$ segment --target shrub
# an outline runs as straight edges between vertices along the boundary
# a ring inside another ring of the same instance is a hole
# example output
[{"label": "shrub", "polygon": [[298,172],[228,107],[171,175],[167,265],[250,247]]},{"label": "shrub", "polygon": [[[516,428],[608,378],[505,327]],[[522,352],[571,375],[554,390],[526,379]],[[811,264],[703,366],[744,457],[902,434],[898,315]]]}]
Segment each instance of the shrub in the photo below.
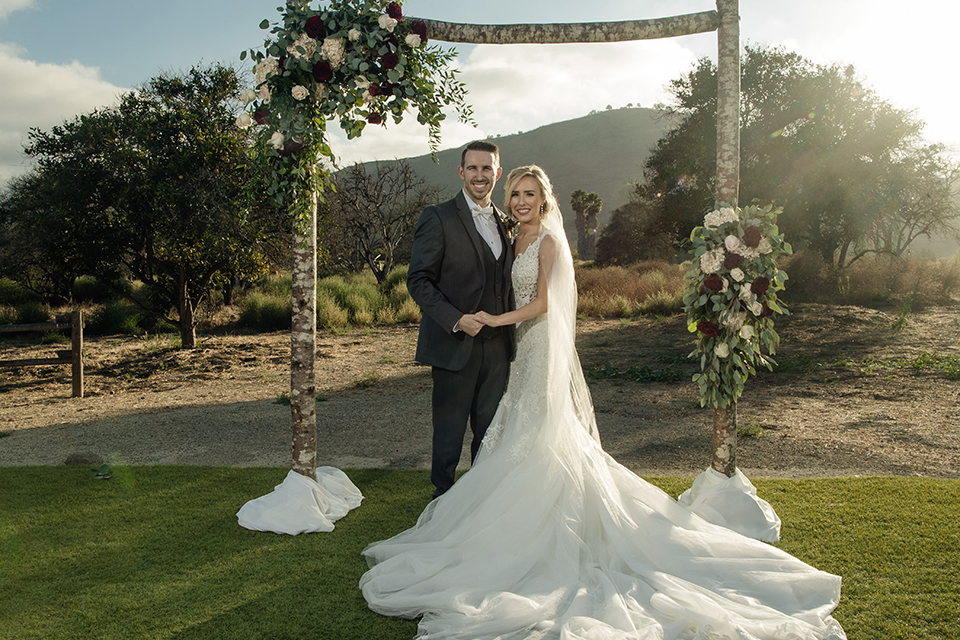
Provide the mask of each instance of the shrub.
[{"label": "shrub", "polygon": [[292,275],[282,275],[269,274],[262,277],[253,283],[251,289],[266,295],[277,297],[287,297],[289,300],[292,296]]},{"label": "shrub", "polygon": [[581,266],[577,271],[577,279],[579,295],[578,314],[601,317],[627,317],[641,313],[651,313],[657,315],[668,315],[682,310],[682,298],[685,288],[684,274],[689,265],[676,265],[662,261],[641,261],[628,266],[590,267]]},{"label": "shrub", "polygon": [[336,329],[347,327],[349,323],[348,315],[325,290],[322,294],[318,291],[317,308],[317,325],[319,328]]},{"label": "shrub", "polygon": [[113,292],[110,287],[103,283],[93,276],[81,276],[76,278],[73,284],[72,291],[73,298],[76,303],[88,302],[95,303],[102,303],[107,301],[113,296]]},{"label": "shrub", "polygon": [[408,297],[398,308],[396,316],[398,321],[412,323],[416,323],[420,322],[422,315],[420,308],[412,298]]},{"label": "shrub", "polygon": [[107,303],[90,313],[85,325],[85,331],[91,334],[98,335],[132,334],[137,335],[144,333],[145,329],[141,326],[145,319],[145,314],[129,303],[124,301],[114,300]]},{"label": "shrub", "polygon": [[241,304],[238,322],[240,326],[252,328],[262,331],[273,331],[290,329],[292,320],[291,298],[287,296],[268,295],[254,290],[246,296]]},{"label": "shrub", "polygon": [[28,301],[16,306],[17,318],[17,324],[33,324],[50,322],[52,318],[52,313],[48,306],[37,301]]},{"label": "shrub", "polygon": [[960,291],[960,261],[957,257],[950,259],[927,259],[878,255],[865,256],[842,270],[826,265],[816,252],[803,251],[784,259],[780,266],[789,276],[784,297],[788,301],[867,306],[908,306],[915,311],[933,305],[949,304]]},{"label": "shrub", "polygon": [[0,278],[0,304],[14,306],[37,301],[38,297],[35,293],[23,288],[16,282],[8,278]]}]

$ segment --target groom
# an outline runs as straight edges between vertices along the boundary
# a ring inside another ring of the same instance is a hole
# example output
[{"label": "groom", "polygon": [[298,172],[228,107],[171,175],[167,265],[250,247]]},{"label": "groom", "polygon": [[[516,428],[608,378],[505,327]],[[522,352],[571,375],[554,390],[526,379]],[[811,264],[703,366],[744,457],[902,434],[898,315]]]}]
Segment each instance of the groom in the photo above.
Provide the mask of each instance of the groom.
[{"label": "groom", "polygon": [[498,146],[487,141],[474,141],[464,149],[458,171],[464,187],[453,199],[426,208],[417,223],[407,281],[408,290],[423,312],[415,358],[418,362],[432,366],[433,447],[431,480],[435,486],[434,499],[453,486],[468,421],[472,429],[471,460],[475,458],[483,437],[495,413],[504,390],[514,347],[512,327],[488,327],[479,322],[474,314],[481,310],[495,315],[511,310],[513,249],[498,211],[490,202],[493,189],[501,174]]}]

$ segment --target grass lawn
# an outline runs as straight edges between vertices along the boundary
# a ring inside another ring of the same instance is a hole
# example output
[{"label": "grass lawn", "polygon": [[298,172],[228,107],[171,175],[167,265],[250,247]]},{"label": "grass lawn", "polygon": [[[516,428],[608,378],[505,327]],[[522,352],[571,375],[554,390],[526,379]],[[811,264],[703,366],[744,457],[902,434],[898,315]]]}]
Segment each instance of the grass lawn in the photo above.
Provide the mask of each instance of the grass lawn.
[{"label": "grass lawn", "polygon": [[[0,468],[0,640],[87,638],[266,639],[412,639],[417,623],[379,616],[368,610],[356,584],[367,566],[359,554],[366,545],[411,526],[429,498],[431,488],[426,471],[346,470],[365,497],[364,504],[338,523],[334,532],[293,537],[247,531],[236,524],[235,513],[245,501],[265,494],[282,481],[288,470],[193,467],[117,467],[110,480],[94,480],[85,467]],[[770,501],[783,521],[782,548],[817,567],[844,576],[842,603],[835,614],[852,640],[960,639],[960,481],[907,478],[851,478],[802,480],[753,480],[761,496]],[[675,497],[690,485],[691,478],[655,478],[651,481]]]}]

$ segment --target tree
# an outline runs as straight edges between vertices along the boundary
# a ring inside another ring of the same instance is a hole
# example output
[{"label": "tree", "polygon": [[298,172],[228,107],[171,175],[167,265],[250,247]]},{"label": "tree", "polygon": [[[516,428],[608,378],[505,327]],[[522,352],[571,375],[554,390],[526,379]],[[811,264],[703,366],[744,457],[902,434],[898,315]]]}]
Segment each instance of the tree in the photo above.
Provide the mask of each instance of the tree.
[{"label": "tree", "polygon": [[598,194],[594,192],[588,193],[581,189],[577,189],[571,196],[571,207],[575,214],[575,221],[577,232],[577,239],[578,257],[582,260],[594,260],[596,253],[595,249],[597,226],[597,217],[602,209],[602,200]]},{"label": "tree", "polygon": [[[234,276],[251,277],[264,273],[272,241],[287,232],[282,215],[246,186],[249,176],[245,168],[249,138],[237,124],[239,83],[235,71],[218,65],[150,79],[140,90],[123,95],[118,106],[84,115],[46,132],[33,129],[25,152],[37,159],[37,174],[13,186],[17,222],[22,233],[36,233],[52,224],[60,235],[38,246],[36,255],[60,262],[67,277],[85,272],[113,285],[147,312],[178,327],[184,349],[196,346],[194,311],[211,289]],[[120,285],[120,277],[131,277],[144,283],[141,296]]]},{"label": "tree", "polygon": [[[746,203],[776,204],[785,210],[779,222],[794,246],[816,250],[827,263],[842,268],[868,251],[902,251],[918,236],[956,232],[956,208],[948,194],[955,190],[956,167],[942,155],[942,147],[925,143],[921,135],[923,123],[910,112],[882,100],[859,80],[852,66],[816,65],[799,55],[779,48],[746,47],[742,55],[740,201]],[[716,68],[710,60],[702,59],[694,70],[670,83],[674,101],[668,112],[680,116],[679,124],[660,140],[644,166],[644,180],[633,196],[657,211],[646,234],[669,231],[682,241],[714,205],[716,161]]]},{"label": "tree", "polygon": [[597,239],[595,261],[600,266],[615,265],[625,266],[643,260],[675,260],[674,238],[671,234],[644,235],[645,230],[649,229],[650,212],[635,201],[630,201],[614,211],[608,224],[604,226]]},{"label": "tree", "polygon": [[342,261],[356,268],[369,267],[380,283],[384,282],[391,270],[405,258],[401,253],[401,249],[411,236],[423,207],[439,200],[441,188],[429,184],[412,169],[407,161],[376,163],[369,172],[366,165],[358,163],[333,176],[336,192],[328,196],[327,210],[341,236],[339,253]]}]

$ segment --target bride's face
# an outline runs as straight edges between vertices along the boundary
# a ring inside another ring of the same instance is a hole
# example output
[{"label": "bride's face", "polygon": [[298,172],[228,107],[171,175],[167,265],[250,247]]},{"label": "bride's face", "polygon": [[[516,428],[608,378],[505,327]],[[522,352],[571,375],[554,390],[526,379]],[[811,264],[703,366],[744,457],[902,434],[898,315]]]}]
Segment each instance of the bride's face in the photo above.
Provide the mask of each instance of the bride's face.
[{"label": "bride's face", "polygon": [[517,182],[510,196],[510,213],[522,224],[538,223],[540,219],[540,213],[544,202],[539,183],[532,176],[526,176]]}]

